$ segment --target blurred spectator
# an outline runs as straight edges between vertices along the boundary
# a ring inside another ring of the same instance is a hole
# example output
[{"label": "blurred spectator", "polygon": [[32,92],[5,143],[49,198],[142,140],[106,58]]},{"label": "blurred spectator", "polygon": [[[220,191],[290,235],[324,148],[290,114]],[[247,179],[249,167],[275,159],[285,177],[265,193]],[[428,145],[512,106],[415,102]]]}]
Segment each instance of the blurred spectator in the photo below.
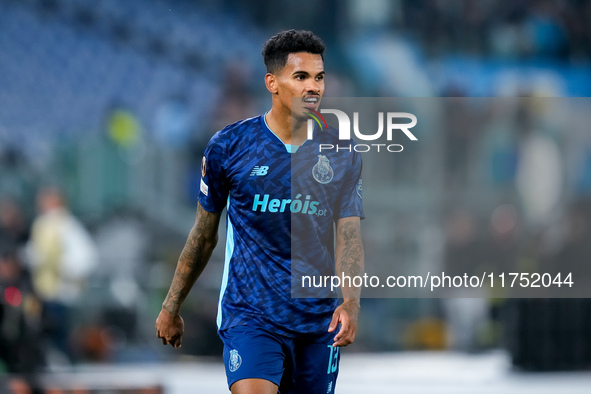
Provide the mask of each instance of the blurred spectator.
[{"label": "blurred spectator", "polygon": [[0,364],[4,364],[7,372],[14,374],[21,374],[31,380],[34,373],[44,362],[41,345],[39,340],[41,307],[38,299],[34,294],[29,274],[18,257],[14,250],[10,251],[0,251]]},{"label": "blurred spectator", "polygon": [[252,95],[250,91],[249,81],[253,79],[251,75],[252,71],[243,64],[235,63],[226,68],[224,76],[222,91],[214,111],[211,127],[207,132],[211,136],[217,131],[222,129],[227,125],[250,116],[257,112],[255,104],[252,99]]},{"label": "blurred spectator", "polygon": [[129,109],[117,103],[116,103],[110,111],[107,120],[107,132],[110,139],[120,148],[129,148],[135,145],[142,137],[142,128],[139,120],[135,114]]},{"label": "blurred spectator", "polygon": [[32,390],[30,385],[28,384],[26,380],[19,377],[11,377],[5,380],[0,380],[0,392],[10,394],[30,394],[37,393]]},{"label": "blurred spectator", "polygon": [[168,147],[179,148],[185,146],[190,138],[193,127],[191,116],[191,112],[187,97],[183,94],[179,94],[171,97],[163,101],[159,106],[155,115],[155,120],[154,137],[159,144]]},{"label": "blurred spectator", "polygon": [[19,248],[25,245],[29,237],[29,232],[25,218],[20,206],[15,200],[8,198],[4,199],[0,198],[0,250],[3,248]]},{"label": "blurred spectator", "polygon": [[526,222],[534,228],[541,229],[549,225],[554,212],[561,204],[562,191],[564,182],[560,149],[555,140],[542,131],[534,123],[534,116],[528,107],[523,106],[518,112],[516,121],[520,138],[515,185],[522,201]]},{"label": "blurred spectator", "polygon": [[29,250],[34,288],[43,301],[43,322],[46,333],[55,347],[64,354],[68,354],[68,337],[71,309],[77,302],[84,289],[85,281],[91,273],[97,264],[97,252],[94,242],[84,227],[68,210],[61,192],[54,188],[45,188],[38,193],[38,206],[39,214],[33,224]]},{"label": "blurred spectator", "polygon": [[429,53],[436,54],[450,52],[477,53],[492,53],[500,57],[511,58],[542,58],[571,59],[585,57],[589,58],[590,24],[586,23],[589,12],[589,3],[582,3],[574,0],[558,1],[523,1],[507,2],[454,0],[450,1],[417,1],[405,0],[402,7],[403,15],[401,19],[405,33],[418,38]]},{"label": "blurred spectator", "polygon": [[[443,299],[444,312],[448,326],[448,344],[451,349],[466,351],[478,348],[479,333],[487,322],[488,308],[485,295],[481,289],[457,288],[450,298]],[[473,213],[464,209],[454,209],[446,220],[445,227],[447,240],[445,255],[445,274],[452,276],[472,275],[479,271],[483,263],[481,255],[484,245],[481,235],[478,230],[479,226]]]},{"label": "blurred spectator", "polygon": [[29,202],[33,193],[35,184],[37,180],[36,175],[22,153],[16,149],[8,148],[7,150],[0,146],[0,197],[9,197],[24,204]]},{"label": "blurred spectator", "polygon": [[474,109],[470,105],[469,101],[462,99],[447,99],[445,102],[445,109],[449,113],[446,124],[445,133],[446,170],[448,177],[447,182],[451,188],[462,189],[468,181],[470,166],[471,155],[474,150],[474,146],[479,136],[478,123]]}]

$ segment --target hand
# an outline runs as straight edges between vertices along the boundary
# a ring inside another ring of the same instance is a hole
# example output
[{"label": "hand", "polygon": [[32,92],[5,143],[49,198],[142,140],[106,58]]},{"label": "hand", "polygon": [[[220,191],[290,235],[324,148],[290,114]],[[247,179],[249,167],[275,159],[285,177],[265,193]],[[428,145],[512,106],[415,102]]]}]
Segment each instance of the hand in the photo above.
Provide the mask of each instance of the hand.
[{"label": "hand", "polygon": [[333,347],[337,347],[346,346],[353,343],[356,335],[358,316],[360,305],[359,300],[346,300],[335,310],[329,327],[328,332],[333,332],[337,328],[340,322],[341,327],[334,339]]},{"label": "hand", "polygon": [[182,336],[184,332],[184,322],[181,316],[177,314],[172,314],[163,308],[160,313],[156,321],[157,338],[161,338],[163,344],[165,345],[169,344],[176,348],[180,348],[182,343]]}]

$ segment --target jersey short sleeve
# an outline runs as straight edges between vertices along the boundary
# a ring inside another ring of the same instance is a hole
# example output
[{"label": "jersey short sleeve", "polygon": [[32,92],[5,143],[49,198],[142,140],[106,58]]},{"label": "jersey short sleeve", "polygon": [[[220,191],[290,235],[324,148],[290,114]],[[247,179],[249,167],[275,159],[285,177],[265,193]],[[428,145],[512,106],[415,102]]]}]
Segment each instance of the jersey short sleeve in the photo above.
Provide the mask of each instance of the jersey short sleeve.
[{"label": "jersey short sleeve", "polygon": [[335,214],[335,219],[357,216],[364,220],[364,216],[362,200],[362,162],[361,155],[357,152],[353,152],[351,164],[347,172],[347,177],[344,182],[341,191],[341,196]]},{"label": "jersey short sleeve", "polygon": [[213,212],[221,212],[226,205],[228,197],[229,190],[226,178],[225,162],[226,158],[224,142],[218,133],[212,137],[205,150],[201,166],[201,177],[199,198],[199,202],[206,211]]}]

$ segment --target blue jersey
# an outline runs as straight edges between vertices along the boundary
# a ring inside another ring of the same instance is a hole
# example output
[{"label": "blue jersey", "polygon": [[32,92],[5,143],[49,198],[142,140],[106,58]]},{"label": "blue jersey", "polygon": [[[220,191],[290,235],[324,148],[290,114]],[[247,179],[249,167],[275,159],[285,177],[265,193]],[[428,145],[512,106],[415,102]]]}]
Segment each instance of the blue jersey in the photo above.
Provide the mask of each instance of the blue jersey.
[{"label": "blue jersey", "polygon": [[269,128],[263,114],[228,126],[214,135],[205,149],[199,202],[206,211],[219,212],[227,205],[227,236],[224,268],[219,302],[217,323],[220,330],[244,324],[258,324],[285,335],[293,336],[299,333],[326,332],[338,300],[334,298],[293,298],[291,294],[292,280],[295,285],[302,275],[331,275],[335,274],[333,223],[340,218],[355,216],[363,217],[361,198],[361,156],[353,150],[319,152],[319,144],[331,144],[336,146],[339,142],[333,132],[320,131],[299,147],[284,144]]}]

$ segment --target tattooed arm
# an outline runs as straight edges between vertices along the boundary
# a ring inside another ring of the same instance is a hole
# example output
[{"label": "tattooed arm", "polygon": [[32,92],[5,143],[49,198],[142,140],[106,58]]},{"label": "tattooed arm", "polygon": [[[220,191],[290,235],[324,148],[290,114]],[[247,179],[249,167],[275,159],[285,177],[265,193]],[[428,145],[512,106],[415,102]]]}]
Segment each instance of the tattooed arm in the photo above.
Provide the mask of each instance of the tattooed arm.
[{"label": "tattooed arm", "polygon": [[[360,217],[348,217],[337,220],[337,232],[335,256],[336,266],[336,275],[340,276],[345,275],[351,277],[363,275],[364,269],[364,255],[360,232]],[[361,288],[357,288],[353,286],[341,286],[344,301],[335,311],[329,327],[329,332],[333,332],[340,322],[341,327],[335,338],[335,342],[332,346],[346,346],[354,341],[357,329],[357,322],[360,305],[360,298]]]},{"label": "tattooed arm", "polygon": [[191,230],[185,245],[179,258],[173,280],[168,293],[163,303],[161,311],[156,321],[157,336],[161,339],[163,344],[170,344],[177,348],[181,346],[184,329],[184,322],[179,314],[181,305],[185,299],[193,285],[204,269],[217,243],[218,235],[217,236],[221,213],[214,213],[206,211],[198,204],[195,224]]}]

